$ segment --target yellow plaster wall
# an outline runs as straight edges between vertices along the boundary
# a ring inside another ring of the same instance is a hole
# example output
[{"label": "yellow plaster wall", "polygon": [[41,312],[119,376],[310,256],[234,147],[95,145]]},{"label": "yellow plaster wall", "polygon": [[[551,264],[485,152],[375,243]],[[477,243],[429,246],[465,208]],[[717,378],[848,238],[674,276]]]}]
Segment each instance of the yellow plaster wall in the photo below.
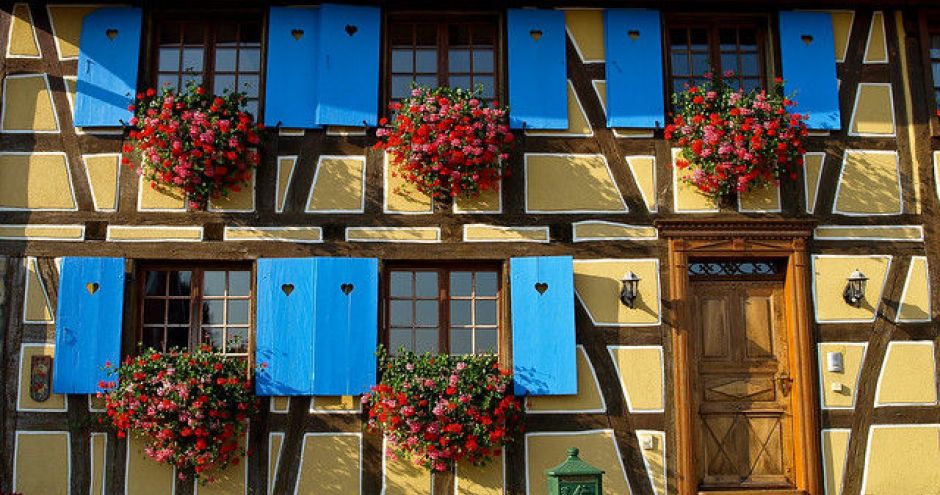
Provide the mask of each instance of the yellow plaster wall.
[{"label": "yellow plaster wall", "polygon": [[[575,260],[574,265],[574,280],[576,293],[594,323],[601,326],[627,326],[656,325],[660,323],[661,302],[659,283],[659,267],[657,259],[604,259],[600,260]],[[619,296],[622,285],[621,280],[630,270],[640,278],[635,308],[630,308],[620,302]]]},{"label": "yellow plaster wall", "polygon": [[67,494],[70,490],[70,477],[71,471],[70,456],[69,433],[62,431],[16,431],[13,491],[25,494]]},{"label": "yellow plaster wall", "polygon": [[240,190],[236,192],[234,191],[230,192],[228,197],[222,197],[209,201],[208,208],[210,211],[231,212],[250,212],[255,210],[255,188],[256,175],[253,171],[250,181],[246,184],[240,186]]},{"label": "yellow plaster wall", "polygon": [[503,466],[504,458],[500,456],[493,459],[483,466],[476,466],[470,463],[457,466],[455,474],[456,495],[502,495],[504,483],[503,474]]},{"label": "yellow plaster wall", "polygon": [[84,225],[53,225],[31,224],[0,224],[0,239],[11,240],[48,240],[71,241],[81,241],[84,236]]},{"label": "yellow plaster wall", "polygon": [[825,495],[841,495],[844,470],[851,430],[847,429],[827,429],[822,431],[822,438],[821,445],[824,479]]},{"label": "yellow plaster wall", "polygon": [[181,226],[155,226],[143,225],[139,226],[123,225],[109,225],[107,229],[107,240],[112,241],[144,242],[151,241],[171,241],[194,242],[202,240],[203,231],[203,227]]},{"label": "yellow plaster wall", "polygon": [[79,54],[79,44],[83,20],[86,15],[98,9],[98,6],[90,5],[48,5],[50,20],[60,59],[76,59]]},{"label": "yellow plaster wall", "polygon": [[636,240],[650,240],[658,238],[658,230],[654,227],[630,225],[601,221],[584,221],[573,224],[573,237],[576,242],[582,241],[613,240],[633,239]]},{"label": "yellow plaster wall", "polygon": [[807,213],[813,213],[816,205],[819,181],[822,173],[825,160],[825,153],[808,153],[804,155],[804,177],[805,199],[805,205]]},{"label": "yellow plaster wall", "polygon": [[544,154],[532,153],[525,155],[526,209],[530,212],[563,213],[570,212],[626,212],[626,205],[603,155],[599,154]]},{"label": "yellow plaster wall", "polygon": [[185,196],[180,189],[161,186],[155,187],[141,176],[138,181],[138,196],[137,203],[139,211],[170,211],[181,212],[186,211]]},{"label": "yellow plaster wall", "polygon": [[7,52],[7,56],[11,57],[26,58],[41,58],[41,51],[37,41],[36,33],[31,12],[28,4],[24,3],[18,3],[13,5],[10,18],[11,22]]},{"label": "yellow plaster wall", "polygon": [[500,226],[480,224],[469,224],[464,226],[464,240],[468,242],[549,242],[549,231],[548,227],[520,227]]},{"label": "yellow plaster wall", "polygon": [[[818,348],[818,369],[821,382],[820,389],[822,397],[822,405],[823,409],[840,408],[854,408],[858,382],[867,348],[867,343],[819,343]],[[843,355],[843,372],[829,372],[827,364],[827,355],[831,352],[837,352]],[[834,383],[839,385],[838,390],[833,390]]]},{"label": "yellow plaster wall", "polygon": [[864,63],[888,63],[888,57],[886,43],[886,37],[884,21],[884,14],[880,11],[875,11],[872,16],[864,58]]},{"label": "yellow plaster wall", "polygon": [[[829,256],[815,255],[813,259],[813,292],[816,321],[821,323],[834,322],[862,322],[874,320],[875,312],[879,304],[891,261],[890,255],[855,256]],[[869,279],[866,286],[865,296],[858,308],[848,305],[843,298],[843,291],[848,277],[856,269],[861,270]]]},{"label": "yellow plaster wall", "polygon": [[433,204],[429,195],[419,192],[415,185],[405,180],[389,162],[387,153],[384,160],[384,172],[385,182],[383,206],[386,213],[417,214],[433,212]]},{"label": "yellow plaster wall", "polygon": [[55,346],[51,344],[23,344],[21,348],[21,359],[19,369],[19,380],[17,409],[23,411],[45,411],[50,412],[65,411],[67,407],[66,396],[52,393],[45,402],[35,402],[30,395],[30,372],[31,360],[33,356],[52,356],[54,365]]},{"label": "yellow plaster wall", "polygon": [[36,257],[27,257],[27,268],[24,303],[24,323],[52,323],[54,320],[54,312],[50,304],[50,300],[45,286],[39,274],[38,263]]},{"label": "yellow plaster wall", "polygon": [[90,441],[91,475],[91,486],[90,495],[104,495],[106,483],[106,462],[107,434],[103,433],[91,433]]},{"label": "yellow plaster wall", "polygon": [[835,55],[836,59],[840,61],[845,59],[853,22],[854,18],[854,11],[831,11],[833,28]]},{"label": "yellow plaster wall", "polygon": [[427,470],[422,467],[414,465],[410,460],[402,459],[391,459],[383,456],[383,495],[412,495],[431,494],[431,476]]},{"label": "yellow plaster wall", "polygon": [[248,466],[251,461],[248,457],[242,457],[237,464],[231,464],[221,471],[217,470],[209,474],[215,478],[215,481],[203,486],[196,482],[195,491],[195,495],[237,495],[246,493],[247,485]]},{"label": "yellow plaster wall", "polygon": [[586,63],[601,62],[605,61],[605,42],[604,9],[565,9],[565,20],[567,31],[577,49],[582,62]]},{"label": "yellow plaster wall", "polygon": [[779,188],[771,186],[755,188],[739,195],[738,207],[740,211],[749,212],[777,212],[781,210],[781,198]]},{"label": "yellow plaster wall", "polygon": [[922,241],[924,235],[921,227],[913,225],[885,226],[868,225],[864,226],[825,225],[817,227],[814,231],[814,238],[821,240],[842,240],[846,239],[859,240],[882,240],[905,241]]},{"label": "yellow plaster wall", "polygon": [[306,212],[361,212],[363,208],[365,158],[360,156],[321,156],[308,199]]},{"label": "yellow plaster wall", "polygon": [[577,367],[578,393],[574,395],[542,396],[527,396],[526,401],[526,409],[528,413],[549,412],[602,412],[606,409],[597,379],[592,365],[583,346],[577,345]]},{"label": "yellow plaster wall", "polygon": [[322,227],[315,226],[307,227],[260,227],[226,226],[224,232],[224,239],[227,241],[282,241],[308,243],[322,242]]},{"label": "yellow plaster wall", "polygon": [[860,83],[857,88],[856,95],[850,128],[850,135],[879,136],[895,136],[894,106],[891,83]]},{"label": "yellow plaster wall", "polygon": [[877,386],[876,399],[876,406],[899,405],[932,405],[937,403],[936,361],[933,341],[893,341],[889,344]]},{"label": "yellow plaster wall", "polygon": [[347,241],[370,242],[440,242],[440,228],[434,227],[348,227],[346,234]]},{"label": "yellow plaster wall", "polygon": [[314,495],[324,493],[340,493],[354,495],[361,491],[361,434],[305,434],[301,457],[301,467],[295,495]]},{"label": "yellow plaster wall", "polygon": [[651,155],[626,156],[626,161],[629,169],[643,197],[644,202],[650,212],[656,212],[658,209],[656,185],[656,167],[655,156]]},{"label": "yellow plaster wall", "polygon": [[290,397],[271,397],[271,408],[272,412],[285,413],[289,412],[290,401]]},{"label": "yellow plaster wall", "polygon": [[86,174],[88,178],[96,211],[116,211],[118,207],[118,188],[120,172],[120,154],[97,154],[82,156]]},{"label": "yellow plaster wall", "polygon": [[128,436],[125,481],[126,494],[139,495],[170,495],[174,493],[175,479],[174,470],[171,465],[159,463],[147,457],[144,452],[145,440],[132,436]]},{"label": "yellow plaster wall", "polygon": [[357,396],[350,396],[316,396],[312,398],[311,410],[321,412],[352,412],[360,410],[360,403]]},{"label": "yellow plaster wall", "polygon": [[454,211],[457,213],[498,213],[502,211],[501,196],[501,184],[495,189],[488,189],[480,192],[478,196],[471,198],[457,197],[454,201]]},{"label": "yellow plaster wall", "polygon": [[53,133],[59,131],[59,126],[53,103],[52,96],[47,76],[43,74],[19,74],[9,75],[4,79],[2,109],[2,119],[0,127],[4,132],[35,133]]},{"label": "yellow plaster wall", "polygon": [[[667,464],[666,459],[666,439],[665,432],[661,431],[657,431],[637,430],[637,435],[648,476],[655,495],[666,495],[667,480],[666,471]],[[645,442],[650,442],[650,448],[643,447]]]},{"label": "yellow plaster wall", "polygon": [[630,490],[612,430],[596,430],[584,432],[532,433],[526,435],[525,442],[528,495],[538,495],[547,493],[545,470],[552,468],[564,461],[567,448],[575,447],[580,449],[580,458],[590,464],[605,471],[603,491],[604,495],[620,495],[629,494]]},{"label": "yellow plaster wall", "polygon": [[608,346],[608,351],[613,361],[630,412],[636,413],[651,412],[660,412],[664,410],[664,369],[662,346]]},{"label": "yellow plaster wall", "polygon": [[866,455],[867,462],[865,467],[861,494],[866,495],[907,495],[940,493],[940,472],[937,468],[940,463],[940,425],[874,425],[870,430]]},{"label": "yellow plaster wall", "polygon": [[897,321],[929,321],[931,317],[931,292],[928,269],[928,262],[925,256],[912,257],[897,316]]},{"label": "yellow plaster wall", "polygon": [[72,210],[77,208],[72,187],[66,155],[58,152],[40,153],[12,153],[0,153],[0,209],[61,210]]},{"label": "yellow plaster wall", "polygon": [[267,493],[271,495],[276,479],[276,475],[281,454],[281,450],[284,437],[284,432],[272,432],[269,436],[268,450],[269,454],[268,459],[268,477],[268,489]]},{"label": "yellow plaster wall", "polygon": [[885,215],[900,214],[902,210],[898,161],[899,157],[897,151],[846,150],[834,205],[834,212],[852,215]]},{"label": "yellow plaster wall", "polygon": [[288,189],[289,189],[293,174],[298,158],[295,156],[278,156],[278,163],[277,179],[276,192],[276,211],[283,212],[286,204]]},{"label": "yellow plaster wall", "polygon": [[686,182],[682,179],[689,176],[691,172],[691,168],[680,169],[674,166],[680,150],[677,148],[672,148],[672,160],[673,164],[672,168],[673,182],[674,206],[675,212],[680,213],[709,212],[718,212],[719,208],[715,199],[699,191],[697,187]]},{"label": "yellow plaster wall", "polygon": [[574,88],[573,84],[569,79],[568,83],[568,119],[569,125],[566,130],[526,130],[525,134],[531,136],[547,136],[588,137],[593,136],[593,130],[579,98]]}]

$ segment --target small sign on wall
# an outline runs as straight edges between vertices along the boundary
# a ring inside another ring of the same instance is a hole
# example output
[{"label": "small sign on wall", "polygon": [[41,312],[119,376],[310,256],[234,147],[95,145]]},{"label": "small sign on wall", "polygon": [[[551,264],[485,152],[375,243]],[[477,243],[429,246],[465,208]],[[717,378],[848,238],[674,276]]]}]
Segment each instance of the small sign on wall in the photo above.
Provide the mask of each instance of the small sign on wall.
[{"label": "small sign on wall", "polygon": [[41,403],[46,401],[50,398],[51,392],[51,388],[52,356],[39,355],[31,357],[30,370],[30,397],[35,401]]}]

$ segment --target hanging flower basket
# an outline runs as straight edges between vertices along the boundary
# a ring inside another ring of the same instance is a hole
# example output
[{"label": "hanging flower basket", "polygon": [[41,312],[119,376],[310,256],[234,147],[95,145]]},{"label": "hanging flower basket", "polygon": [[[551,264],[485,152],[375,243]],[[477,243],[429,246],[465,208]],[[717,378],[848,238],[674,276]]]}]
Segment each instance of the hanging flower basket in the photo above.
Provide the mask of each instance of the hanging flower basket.
[{"label": "hanging flower basket", "polygon": [[403,353],[391,359],[381,348],[379,352],[382,374],[381,382],[361,399],[368,409],[368,426],[371,431],[383,430],[387,443],[385,456],[409,459],[433,472],[450,471],[458,461],[480,465],[500,454],[503,447],[512,442],[514,436],[523,430],[521,404],[510,392],[511,372],[499,368],[495,355],[470,355],[458,356]]},{"label": "hanging flower basket", "polygon": [[260,142],[259,132],[263,127],[252,115],[241,110],[245,102],[245,94],[236,92],[228,92],[221,96],[210,96],[203,87],[190,85],[178,92],[165,88],[161,93],[153,88],[137,94],[137,103],[129,108],[136,113],[131,120],[130,142],[124,146],[123,164],[135,167],[131,155],[138,154],[140,166],[137,170],[156,190],[180,189],[188,198],[190,209],[205,209],[209,199],[217,199],[238,191],[251,180],[252,172],[260,162],[258,147]]},{"label": "hanging flower basket", "polygon": [[795,103],[783,95],[782,80],[777,78],[769,90],[757,89],[746,92],[731,85],[735,74],[727,72],[724,79],[721,75],[706,74],[708,80],[700,86],[692,86],[672,97],[675,112],[671,123],[665,128],[665,138],[674,141],[681,149],[674,165],[681,169],[691,169],[682,179],[707,195],[718,198],[728,198],[760,187],[779,186],[781,180],[795,181],[803,164],[804,140],[808,133],[805,121],[808,116],[790,112]]},{"label": "hanging flower basket", "polygon": [[181,478],[193,477],[204,482],[212,482],[214,473],[232,464],[237,464],[245,453],[243,443],[249,418],[259,410],[243,360],[224,357],[203,347],[194,352],[160,352],[148,350],[138,357],[128,358],[116,369],[107,366],[118,382],[100,383],[106,406],[106,415],[100,421],[115,426],[118,438],[137,434],[145,439],[144,453],[155,461],[175,466]]},{"label": "hanging flower basket", "polygon": [[497,188],[502,177],[509,175],[508,160],[514,137],[508,128],[507,109],[496,104],[487,107],[479,98],[479,91],[469,91],[460,89],[415,87],[409,97],[388,105],[394,115],[391,122],[383,118],[376,133],[379,140],[374,147],[387,151],[394,174],[417,186],[418,190],[435,198],[476,197],[483,191]]}]

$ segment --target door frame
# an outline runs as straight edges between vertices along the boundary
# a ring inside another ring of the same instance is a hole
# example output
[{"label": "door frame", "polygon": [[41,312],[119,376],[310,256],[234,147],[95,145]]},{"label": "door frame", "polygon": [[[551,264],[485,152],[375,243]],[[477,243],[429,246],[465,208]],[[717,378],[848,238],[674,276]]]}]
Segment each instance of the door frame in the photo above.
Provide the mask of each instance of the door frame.
[{"label": "door frame", "polygon": [[668,242],[669,315],[674,376],[673,393],[677,491],[679,495],[698,495],[698,472],[696,464],[695,431],[690,363],[692,356],[690,335],[693,330],[689,292],[688,264],[690,259],[731,257],[739,259],[776,257],[788,259],[784,287],[784,314],[789,350],[790,371],[793,381],[791,392],[795,490],[708,491],[708,495],[753,493],[759,495],[817,495],[822,493],[817,395],[813,367],[814,359],[812,325],[809,317],[808,264],[806,241],[812,234],[815,224],[813,220],[753,219],[708,220],[704,219],[663,219],[655,222],[660,234]]}]

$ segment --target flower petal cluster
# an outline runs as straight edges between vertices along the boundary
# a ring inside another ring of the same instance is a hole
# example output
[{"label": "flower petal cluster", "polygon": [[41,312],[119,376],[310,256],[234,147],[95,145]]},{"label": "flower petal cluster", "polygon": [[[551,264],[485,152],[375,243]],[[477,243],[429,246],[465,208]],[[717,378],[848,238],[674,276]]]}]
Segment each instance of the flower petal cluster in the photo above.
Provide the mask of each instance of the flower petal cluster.
[{"label": "flower petal cluster", "polygon": [[137,103],[128,108],[136,113],[131,120],[130,142],[124,145],[122,163],[135,168],[132,155],[136,153],[139,157],[140,166],[137,170],[156,190],[179,189],[186,194],[192,209],[204,209],[209,199],[217,199],[238,191],[251,180],[252,172],[260,163],[259,144],[263,124],[255,122],[254,116],[241,110],[246,98],[243,93],[227,92],[221,96],[212,96],[202,87],[191,84],[179,92],[166,87],[160,92],[152,88],[137,94]]},{"label": "flower petal cluster", "polygon": [[382,380],[361,398],[368,410],[368,426],[371,431],[383,429],[386,440],[386,456],[393,458],[400,457],[409,459],[433,472],[444,472],[452,469],[457,462],[468,462],[480,465],[500,454],[503,447],[512,442],[515,435],[523,431],[521,403],[511,394],[511,372],[500,368],[495,355],[420,355],[405,351],[392,358],[380,349]]},{"label": "flower petal cluster", "polygon": [[374,147],[386,151],[395,174],[416,185],[418,190],[435,198],[473,197],[488,189],[497,189],[501,177],[509,175],[508,161],[514,138],[508,127],[507,109],[496,104],[485,105],[479,97],[479,92],[460,89],[415,87],[410,97],[390,103],[389,108],[393,115],[391,122],[383,118],[376,133],[379,140]]},{"label": "flower petal cluster", "polygon": [[136,357],[129,357],[119,366],[106,365],[116,382],[103,382],[98,385],[105,391],[97,395],[105,399],[106,415],[99,420],[116,428],[118,438],[124,438],[129,434],[142,436],[145,440],[144,454],[157,461],[175,466],[181,478],[192,477],[205,481],[212,481],[214,473],[231,464],[237,464],[245,453],[243,443],[249,418],[257,412],[258,406],[244,361],[214,353],[206,346],[192,352],[171,351],[164,353],[151,349]]},{"label": "flower petal cluster", "polygon": [[727,71],[724,75],[706,74],[707,79],[703,84],[691,86],[673,96],[674,112],[671,123],[665,128],[665,138],[674,141],[681,149],[674,166],[691,170],[682,178],[707,195],[718,197],[747,192],[757,187],[778,186],[782,179],[796,180],[803,164],[804,144],[808,131],[805,121],[808,116],[790,112],[795,102],[783,95],[782,80],[777,78],[769,90],[757,89],[748,92],[736,88],[736,79],[733,73]]}]

